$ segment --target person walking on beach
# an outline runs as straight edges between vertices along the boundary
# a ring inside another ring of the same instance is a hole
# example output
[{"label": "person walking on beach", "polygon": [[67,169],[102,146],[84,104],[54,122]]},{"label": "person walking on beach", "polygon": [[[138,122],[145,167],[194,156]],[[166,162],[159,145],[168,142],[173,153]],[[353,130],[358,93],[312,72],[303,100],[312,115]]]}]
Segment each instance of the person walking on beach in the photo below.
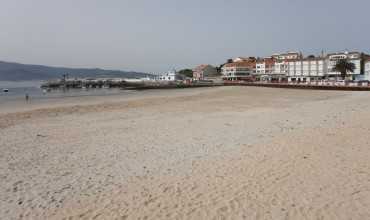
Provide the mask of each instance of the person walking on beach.
[{"label": "person walking on beach", "polygon": [[25,95],[26,102],[30,101],[29,100],[29,96],[27,92]]}]

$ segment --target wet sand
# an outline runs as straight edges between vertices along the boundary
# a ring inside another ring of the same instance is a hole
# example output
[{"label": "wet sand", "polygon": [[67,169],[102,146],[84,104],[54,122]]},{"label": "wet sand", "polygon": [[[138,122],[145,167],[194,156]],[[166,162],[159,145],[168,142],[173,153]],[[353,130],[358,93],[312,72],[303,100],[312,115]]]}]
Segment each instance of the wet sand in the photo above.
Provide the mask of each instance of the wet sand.
[{"label": "wet sand", "polygon": [[319,91],[242,87],[219,87],[149,93],[127,97],[111,96],[85,99],[81,97],[61,102],[27,106],[19,104],[0,112],[0,216],[7,219],[244,219],[370,219],[370,113],[370,92]]}]

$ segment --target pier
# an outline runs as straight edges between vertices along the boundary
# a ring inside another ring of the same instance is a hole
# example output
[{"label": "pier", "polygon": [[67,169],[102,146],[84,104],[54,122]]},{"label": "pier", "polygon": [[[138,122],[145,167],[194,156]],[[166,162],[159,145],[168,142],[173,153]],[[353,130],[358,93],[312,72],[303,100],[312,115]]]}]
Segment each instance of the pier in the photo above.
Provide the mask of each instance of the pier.
[{"label": "pier", "polygon": [[62,80],[58,80],[48,81],[46,82],[41,85],[41,88],[48,89],[62,89],[67,88],[65,89],[92,88],[120,88],[124,87],[127,83],[124,79],[66,79],[68,80],[60,79]]},{"label": "pier", "polygon": [[166,89],[189,88],[204,87],[223,86],[225,83],[203,82],[195,82],[173,81],[163,81],[151,80],[129,79],[70,79],[66,80],[63,79],[59,80],[49,81],[42,84],[40,88],[47,89],[70,89],[105,88],[118,88],[130,90],[136,90],[159,89]]}]

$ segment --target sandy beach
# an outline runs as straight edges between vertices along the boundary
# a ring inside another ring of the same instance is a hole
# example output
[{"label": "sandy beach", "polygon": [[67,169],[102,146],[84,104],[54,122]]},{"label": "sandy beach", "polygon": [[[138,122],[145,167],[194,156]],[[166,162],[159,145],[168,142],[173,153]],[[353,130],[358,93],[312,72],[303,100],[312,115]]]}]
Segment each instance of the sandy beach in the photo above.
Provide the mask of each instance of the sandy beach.
[{"label": "sandy beach", "polygon": [[189,89],[139,93],[132,96],[77,97],[51,103],[35,103],[27,105],[23,103],[0,107],[0,219],[262,219],[370,219],[370,92],[321,91],[227,86],[225,87]]}]

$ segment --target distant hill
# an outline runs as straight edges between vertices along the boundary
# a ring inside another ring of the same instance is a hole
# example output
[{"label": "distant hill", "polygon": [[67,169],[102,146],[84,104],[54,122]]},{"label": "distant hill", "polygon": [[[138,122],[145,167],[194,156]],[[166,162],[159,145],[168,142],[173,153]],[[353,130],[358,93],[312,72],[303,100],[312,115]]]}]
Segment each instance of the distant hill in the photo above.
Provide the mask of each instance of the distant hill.
[{"label": "distant hill", "polygon": [[0,81],[15,81],[38,80],[44,80],[61,78],[63,74],[69,74],[69,77],[112,77],[135,78],[139,78],[148,76],[149,74],[137,72],[114,70],[107,70],[96,68],[72,68],[58,67],[54,67],[39,65],[33,65],[16,63],[0,61]]}]

